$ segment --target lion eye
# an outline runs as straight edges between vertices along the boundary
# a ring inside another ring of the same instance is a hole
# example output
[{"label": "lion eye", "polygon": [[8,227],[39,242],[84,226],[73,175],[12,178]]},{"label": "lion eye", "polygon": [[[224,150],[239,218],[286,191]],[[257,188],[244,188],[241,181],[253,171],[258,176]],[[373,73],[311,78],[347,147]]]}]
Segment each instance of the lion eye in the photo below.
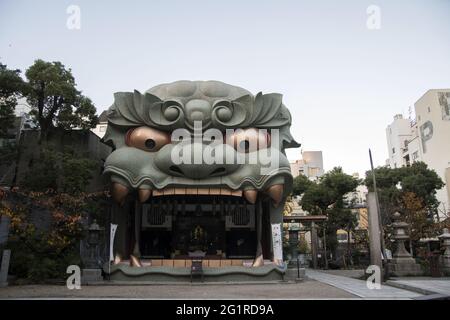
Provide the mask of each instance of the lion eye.
[{"label": "lion eye", "polygon": [[262,130],[254,128],[250,128],[246,129],[239,129],[235,130],[232,134],[226,137],[227,143],[234,147],[238,152],[246,153],[255,151],[266,148],[270,146],[270,135],[266,130]]},{"label": "lion eye", "polygon": [[127,132],[126,139],[126,144],[131,147],[135,147],[141,149],[145,151],[153,152],[157,151],[167,144],[171,143],[170,135],[168,133],[161,131],[148,127],[140,127],[131,129]]}]

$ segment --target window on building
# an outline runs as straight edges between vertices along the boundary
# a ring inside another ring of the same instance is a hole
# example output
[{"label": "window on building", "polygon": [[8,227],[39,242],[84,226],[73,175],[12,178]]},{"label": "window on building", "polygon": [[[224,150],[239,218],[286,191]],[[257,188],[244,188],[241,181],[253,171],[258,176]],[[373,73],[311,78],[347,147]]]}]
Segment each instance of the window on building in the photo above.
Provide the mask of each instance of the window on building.
[{"label": "window on building", "polygon": [[412,153],[412,160],[415,161],[417,160],[419,156],[418,155],[418,151],[414,151],[416,152]]},{"label": "window on building", "polygon": [[309,177],[315,177],[319,176],[320,170],[320,168],[309,168]]},{"label": "window on building", "polygon": [[431,111],[430,107],[426,108],[428,109],[428,113],[432,112]]},{"label": "window on building", "polygon": [[395,153],[395,148],[392,148],[392,153]]},{"label": "window on building", "polygon": [[406,165],[406,166],[410,166],[410,159],[409,155],[407,155],[404,157],[404,161]]}]

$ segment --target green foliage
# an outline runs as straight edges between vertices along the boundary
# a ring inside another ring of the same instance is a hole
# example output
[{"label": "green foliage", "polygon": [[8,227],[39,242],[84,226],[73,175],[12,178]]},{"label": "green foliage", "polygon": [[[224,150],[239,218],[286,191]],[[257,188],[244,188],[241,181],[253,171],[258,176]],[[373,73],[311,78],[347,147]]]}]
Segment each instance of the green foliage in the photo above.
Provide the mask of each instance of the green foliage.
[{"label": "green foliage", "polygon": [[18,150],[17,145],[14,143],[7,143],[1,146],[0,147],[0,165],[9,165],[17,158]]},{"label": "green foliage", "polygon": [[87,185],[92,178],[92,171],[95,166],[95,162],[87,158],[77,158],[74,154],[70,153],[62,153],[62,191],[68,193],[76,194],[84,191]]},{"label": "green foliage", "polygon": [[92,171],[95,167],[95,162],[87,158],[80,158],[71,151],[59,152],[50,149],[42,148],[38,160],[33,162],[25,177],[23,185],[25,189],[35,191],[59,190],[66,193],[77,194],[85,191],[87,185],[92,178]]},{"label": "green foliage", "polygon": [[49,130],[55,126],[67,129],[77,128],[86,129],[93,128],[98,122],[95,108],[90,99],[84,96],[76,88],[75,80],[70,69],[66,69],[62,63],[58,62],[48,62],[41,60],[36,60],[34,64],[28,68],[25,74],[28,80],[27,89],[27,100],[32,108],[32,112],[40,126],[42,134],[45,137]]},{"label": "green foliage", "polygon": [[313,214],[328,214],[332,208],[344,208],[345,204],[344,196],[348,193],[354,191],[359,184],[359,180],[351,176],[344,173],[340,167],[337,167],[323,175],[318,182],[310,182],[304,193],[300,203],[303,209]]},{"label": "green foliage", "polygon": [[301,174],[294,178],[293,185],[293,195],[298,196],[302,195],[313,183],[313,182],[309,180],[309,178],[304,175]]},{"label": "green foliage", "polygon": [[[82,201],[78,198],[62,194],[48,194],[34,192],[24,193],[10,192],[7,195],[3,194],[0,204],[0,215],[5,215],[9,217],[11,222],[7,247],[12,250],[11,265],[11,273],[21,278],[37,282],[47,279],[65,277],[65,271],[68,265],[80,263],[78,245],[83,231],[81,222],[82,208]],[[38,229],[33,221],[32,216],[37,205],[40,211],[51,214],[51,224],[49,228],[43,229]],[[16,200],[7,200],[8,196]]]},{"label": "green foliage", "polygon": [[[414,162],[411,166],[391,169],[387,167],[380,167],[375,169],[375,173],[380,202],[381,209],[389,216],[396,211],[403,211],[404,207],[402,199],[406,192],[411,192],[418,196],[423,202],[425,207],[431,215],[436,215],[439,204],[436,198],[436,190],[440,189],[444,186],[443,182],[434,170],[430,170],[424,162]],[[366,172],[365,184],[368,186],[369,190],[373,190],[373,180],[371,171]]]},{"label": "green foliage", "polygon": [[7,66],[0,63],[0,137],[7,137],[7,130],[13,126],[15,117],[14,110],[17,104],[17,98],[20,96],[24,89],[24,83],[20,75],[20,70],[13,70],[7,69]]},{"label": "green foliage", "polygon": [[[385,237],[385,243],[390,247],[389,234],[392,232],[391,227],[391,215],[397,211],[403,215],[403,220],[409,224],[409,228],[408,232],[413,242],[417,242],[420,238],[433,236],[438,234],[439,226],[434,222],[434,217],[438,215],[438,209],[439,203],[436,198],[436,190],[440,189],[445,185],[434,170],[430,170],[424,162],[415,162],[411,166],[391,169],[387,167],[379,167],[374,170],[376,179],[381,216]],[[365,184],[368,186],[369,190],[373,190],[373,180],[372,171],[366,172]]]},{"label": "green foliage", "polygon": [[68,265],[80,265],[81,262],[76,245],[66,252],[57,256],[50,254],[44,254],[34,251],[29,247],[20,241],[10,241],[8,245],[12,252],[10,269],[10,273],[21,279],[25,279],[34,283],[41,283],[49,279],[63,279],[67,276],[66,271]]},{"label": "green foliage", "polygon": [[58,153],[48,149],[41,149],[40,151],[39,158],[31,160],[30,165],[30,169],[26,172],[24,181],[23,181],[22,185],[25,189],[33,191],[42,192],[52,189],[53,190],[57,190],[58,186],[57,181],[60,170],[59,165],[59,155]]},{"label": "green foliage", "polygon": [[333,192],[322,183],[315,183],[310,185],[310,188],[306,189],[300,202],[303,209],[311,214],[316,215],[327,214],[328,209],[336,200],[333,196]]},{"label": "green foliage", "polygon": [[339,201],[339,199],[343,199],[343,196],[348,193],[355,190],[358,185],[359,185],[360,181],[352,176],[344,173],[341,167],[335,167],[330,171],[325,174],[321,179],[321,183],[323,183],[328,189],[332,191],[334,197]]},{"label": "green foliage", "polygon": [[327,246],[334,252],[338,243],[337,241],[336,232],[339,229],[353,230],[357,224],[356,217],[347,206],[345,199],[345,195],[350,192],[354,191],[360,182],[358,179],[344,173],[340,167],[337,167],[328,172],[316,182],[309,181],[303,193],[300,204],[304,210],[314,215],[325,215],[329,218],[324,225],[326,229],[321,231],[322,238],[325,230],[327,241]]}]

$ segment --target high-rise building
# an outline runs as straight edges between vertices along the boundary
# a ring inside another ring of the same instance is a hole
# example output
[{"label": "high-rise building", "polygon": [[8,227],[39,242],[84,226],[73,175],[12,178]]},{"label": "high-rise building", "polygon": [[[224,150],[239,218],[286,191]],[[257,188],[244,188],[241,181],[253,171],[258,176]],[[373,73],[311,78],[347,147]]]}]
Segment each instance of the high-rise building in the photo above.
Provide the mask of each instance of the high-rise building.
[{"label": "high-rise building", "polygon": [[387,162],[391,168],[406,166],[417,161],[423,161],[440,176],[446,186],[437,192],[436,198],[440,201],[439,211],[447,214],[450,210],[450,97],[450,89],[430,89],[414,104],[416,119],[404,119],[402,115],[396,115],[392,124],[387,127],[386,132],[389,157]]},{"label": "high-rise building", "polygon": [[301,174],[302,174],[313,180],[318,178],[324,174],[323,163],[323,158],[322,151],[302,151],[302,159],[291,163],[291,171],[294,178]]}]

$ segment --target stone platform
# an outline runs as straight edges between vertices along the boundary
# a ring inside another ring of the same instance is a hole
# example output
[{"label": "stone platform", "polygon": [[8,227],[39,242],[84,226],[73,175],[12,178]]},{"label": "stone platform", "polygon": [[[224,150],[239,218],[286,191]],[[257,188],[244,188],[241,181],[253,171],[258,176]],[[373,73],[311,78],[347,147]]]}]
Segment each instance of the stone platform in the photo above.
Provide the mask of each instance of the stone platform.
[{"label": "stone platform", "polygon": [[410,257],[403,257],[401,258],[396,258],[392,259],[388,265],[389,273],[390,275],[396,277],[415,276],[419,276],[424,275],[420,265],[416,263],[414,259]]},{"label": "stone platform", "polygon": [[[191,260],[185,260],[180,261],[172,260],[162,260],[161,264],[158,263],[150,265],[144,262],[142,267],[131,267],[128,263],[124,262],[116,265],[105,264],[103,270],[108,276],[110,280],[119,281],[136,281],[179,282],[191,282]],[[238,261],[233,262],[230,260],[221,263],[220,260],[207,260],[203,262],[203,281],[208,282],[215,282],[266,281],[278,281],[283,280],[286,272],[286,266],[280,267],[271,263],[267,263],[263,266],[259,267],[252,267],[244,265],[243,261],[238,265]],[[195,274],[193,281],[200,281],[201,277]]]}]

